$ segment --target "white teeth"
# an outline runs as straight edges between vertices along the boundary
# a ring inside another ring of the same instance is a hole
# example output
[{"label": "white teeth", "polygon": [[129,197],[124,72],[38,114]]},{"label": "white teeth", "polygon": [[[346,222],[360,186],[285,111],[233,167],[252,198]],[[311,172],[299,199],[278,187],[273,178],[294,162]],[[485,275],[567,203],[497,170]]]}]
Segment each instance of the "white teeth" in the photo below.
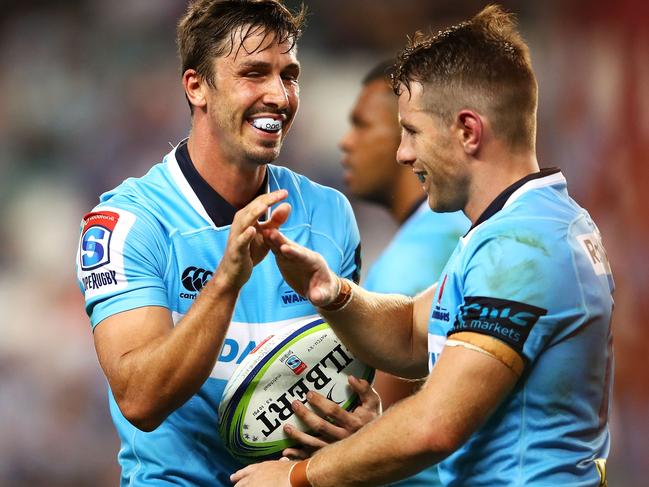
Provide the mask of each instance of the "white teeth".
[{"label": "white teeth", "polygon": [[252,120],[252,125],[257,128],[265,131],[272,132],[276,132],[282,129],[282,120],[276,120],[272,118],[257,118]]},{"label": "white teeth", "polygon": [[422,173],[419,172],[415,173],[419,180],[422,184],[425,183],[426,177],[426,173]]}]

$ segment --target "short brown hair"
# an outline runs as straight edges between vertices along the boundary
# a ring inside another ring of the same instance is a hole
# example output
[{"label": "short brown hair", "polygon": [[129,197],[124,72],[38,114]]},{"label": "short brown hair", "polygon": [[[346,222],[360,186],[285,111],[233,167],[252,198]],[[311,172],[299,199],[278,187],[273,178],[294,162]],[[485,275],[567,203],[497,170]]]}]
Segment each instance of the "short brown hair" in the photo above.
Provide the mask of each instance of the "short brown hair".
[{"label": "short brown hair", "polygon": [[410,82],[418,82],[425,86],[426,108],[448,121],[462,108],[471,108],[486,112],[493,124],[495,134],[509,142],[512,147],[534,148],[536,131],[537,83],[533,71],[528,47],[518,31],[514,15],[506,12],[496,5],[490,5],[471,19],[433,35],[415,34],[406,47],[398,56],[392,81],[395,93],[399,94],[403,86],[410,92]]},{"label": "short brown hair", "polygon": [[284,6],[280,0],[194,0],[189,5],[186,12],[179,22],[177,29],[177,45],[181,61],[181,75],[188,69],[193,69],[210,84],[214,83],[213,58],[229,54],[237,47],[234,37],[237,29],[242,28],[238,50],[247,38],[262,32],[265,37],[253,52],[264,48],[264,41],[267,35],[274,35],[275,41],[280,44],[288,40],[292,41],[289,51],[300,36],[306,12],[303,4],[299,12],[293,13]]}]

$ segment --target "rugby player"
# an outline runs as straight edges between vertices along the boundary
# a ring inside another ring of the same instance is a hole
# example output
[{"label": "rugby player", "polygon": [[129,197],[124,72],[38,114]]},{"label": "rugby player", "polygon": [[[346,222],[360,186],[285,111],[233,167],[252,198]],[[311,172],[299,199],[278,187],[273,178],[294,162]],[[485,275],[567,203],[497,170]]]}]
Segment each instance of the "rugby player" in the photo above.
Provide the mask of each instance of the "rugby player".
[{"label": "rugby player", "polygon": [[[269,163],[276,159],[298,109],[300,68],[295,49],[305,11],[293,14],[278,0],[197,0],[190,4],[178,27],[177,41],[182,65],[182,82],[191,113],[191,132],[142,178],[129,180],[101,196],[99,205],[83,218],[77,263],[79,283],[84,294],[98,358],[108,380],[110,411],[120,439],[121,485],[232,485],[228,476],[242,466],[227,453],[218,435],[218,405],[226,383],[239,362],[266,336],[305,317],[317,315],[312,303],[298,298],[283,279],[259,230],[283,226],[289,238],[323,255],[334,272],[354,281],[359,277],[359,234],[349,203],[339,192],[319,185],[287,169]],[[372,392],[366,382],[355,381],[360,394]]]},{"label": "rugby player", "polygon": [[565,178],[557,168],[540,170],[535,153],[537,88],[528,50],[511,15],[492,4],[474,17],[437,34],[415,36],[399,57],[394,80],[403,135],[396,158],[418,175],[428,195],[428,205],[437,212],[462,210],[473,223],[444,268],[439,284],[414,298],[370,293],[336,274],[316,252],[306,249],[273,228],[263,232],[288,283],[319,308],[348,347],[365,362],[400,376],[416,378],[429,374],[422,389],[355,433],[299,462],[267,462],[247,467],[231,477],[238,487],[384,485],[438,462],[442,484],[454,486],[545,486],[552,485],[589,486],[606,485],[605,460],[609,451],[608,421],[613,358],[610,323],[613,305],[613,280],[599,232],[588,213],[569,197]]}]

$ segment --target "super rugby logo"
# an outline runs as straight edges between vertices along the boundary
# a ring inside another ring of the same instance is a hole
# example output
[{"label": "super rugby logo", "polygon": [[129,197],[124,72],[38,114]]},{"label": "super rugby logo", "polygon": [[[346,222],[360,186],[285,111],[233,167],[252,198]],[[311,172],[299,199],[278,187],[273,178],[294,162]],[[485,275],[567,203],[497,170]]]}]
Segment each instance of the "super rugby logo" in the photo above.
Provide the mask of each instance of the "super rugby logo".
[{"label": "super rugby logo", "polygon": [[119,214],[107,211],[88,213],[84,218],[81,241],[80,264],[82,271],[88,271],[93,270],[103,266],[110,262],[110,254],[109,250],[111,237],[119,218]]},{"label": "super rugby logo", "polygon": [[[294,414],[291,404],[295,399],[306,403],[306,394],[310,389],[320,392],[332,381],[332,375],[339,374],[352,363],[353,359],[348,355],[342,345],[338,344],[305,374],[294,383],[282,394],[269,405],[266,410],[259,414],[255,415],[255,420],[260,422],[264,429],[261,433],[267,438],[272,433],[285,421]],[[287,358],[295,357],[294,353],[289,353]]]},{"label": "super rugby logo", "polygon": [[294,354],[290,354],[285,361],[280,358],[280,361],[284,362],[287,367],[296,375],[301,374],[308,366],[298,357]]},{"label": "super rugby logo", "polygon": [[181,293],[179,297],[187,299],[195,299],[197,294],[209,280],[212,276],[214,272],[192,266],[185,268],[181,277],[181,281],[185,289],[193,293]]}]

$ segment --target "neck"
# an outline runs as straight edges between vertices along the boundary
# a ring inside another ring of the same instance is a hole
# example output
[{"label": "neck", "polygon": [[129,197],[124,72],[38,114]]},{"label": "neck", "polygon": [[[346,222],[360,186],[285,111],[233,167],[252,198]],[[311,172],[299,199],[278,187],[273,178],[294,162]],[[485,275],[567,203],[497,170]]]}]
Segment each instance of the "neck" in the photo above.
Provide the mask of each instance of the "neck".
[{"label": "neck", "polygon": [[484,157],[473,162],[475,167],[472,173],[469,188],[469,196],[464,212],[473,224],[476,221],[494,199],[508,187],[525,176],[539,171],[538,163],[534,152],[514,154],[502,150],[489,157]]},{"label": "neck", "polygon": [[392,190],[392,197],[389,202],[388,210],[393,220],[399,224],[403,224],[405,220],[409,215],[414,205],[424,198],[425,194],[422,189],[420,184],[409,168],[404,168],[398,172],[399,175]]},{"label": "neck", "polygon": [[235,208],[239,209],[247,205],[256,195],[265,177],[266,165],[255,165],[239,161],[230,160],[223,154],[221,146],[208,134],[201,134],[201,130],[193,125],[188,141],[188,150],[194,166],[203,179],[222,197]]}]

